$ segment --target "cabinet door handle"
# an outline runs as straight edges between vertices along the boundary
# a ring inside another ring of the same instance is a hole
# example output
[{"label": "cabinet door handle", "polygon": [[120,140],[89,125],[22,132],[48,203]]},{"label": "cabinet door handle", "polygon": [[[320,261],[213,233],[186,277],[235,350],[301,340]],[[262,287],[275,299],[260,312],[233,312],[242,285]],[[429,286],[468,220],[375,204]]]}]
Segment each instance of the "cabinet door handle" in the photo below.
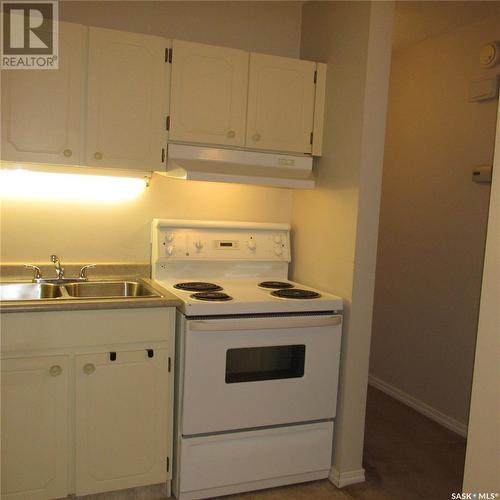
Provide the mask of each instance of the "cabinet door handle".
[{"label": "cabinet door handle", "polygon": [[70,149],[66,149],[63,151],[63,155],[66,157],[71,157],[72,155],[72,150]]},{"label": "cabinet door handle", "polygon": [[260,140],[261,136],[259,133],[255,133],[252,137],[252,139],[256,142]]},{"label": "cabinet door handle", "polygon": [[103,156],[101,152],[95,152],[94,154],[94,158],[97,160],[101,160]]},{"label": "cabinet door handle", "polygon": [[235,131],[231,130],[226,133],[228,134],[226,134],[228,138],[234,138],[236,135]]},{"label": "cabinet door handle", "polygon": [[61,374],[63,370],[61,366],[57,365],[53,365],[49,370],[49,374],[54,377],[61,375]]},{"label": "cabinet door handle", "polygon": [[95,372],[95,365],[91,363],[90,363],[83,365],[83,372],[87,375],[89,375]]}]

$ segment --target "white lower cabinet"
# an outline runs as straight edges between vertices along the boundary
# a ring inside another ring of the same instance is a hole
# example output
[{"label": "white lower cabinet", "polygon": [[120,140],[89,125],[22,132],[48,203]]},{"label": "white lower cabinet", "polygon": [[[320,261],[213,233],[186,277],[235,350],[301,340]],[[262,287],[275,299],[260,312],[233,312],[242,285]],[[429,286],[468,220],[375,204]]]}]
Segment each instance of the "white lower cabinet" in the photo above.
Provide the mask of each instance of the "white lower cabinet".
[{"label": "white lower cabinet", "polygon": [[164,307],[130,309],[15,313],[2,313],[1,376],[1,500],[46,500],[65,497],[70,494],[84,495],[162,483],[172,479],[173,367],[175,309]]},{"label": "white lower cabinet", "polygon": [[168,446],[167,429],[169,396],[166,382],[168,378],[168,353],[166,349],[143,350],[98,353],[77,356],[75,365],[76,385],[76,494],[81,495],[136,486],[143,484],[154,484],[167,481],[167,454]]},{"label": "white lower cabinet", "polygon": [[2,360],[1,377],[1,456],[2,500],[33,500],[64,497],[67,495],[68,445],[68,356],[41,356]]}]

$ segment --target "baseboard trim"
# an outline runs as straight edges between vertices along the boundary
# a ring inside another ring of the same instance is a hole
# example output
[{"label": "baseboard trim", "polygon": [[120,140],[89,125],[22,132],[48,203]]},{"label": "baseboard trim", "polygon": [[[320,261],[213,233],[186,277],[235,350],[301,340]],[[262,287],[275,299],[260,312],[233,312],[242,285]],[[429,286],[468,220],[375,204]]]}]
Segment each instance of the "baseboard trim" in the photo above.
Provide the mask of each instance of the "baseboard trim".
[{"label": "baseboard trim", "polygon": [[467,437],[467,426],[464,424],[441,412],[436,409],[386,382],[370,374],[368,380],[368,384],[378,389],[397,400],[448,429],[463,437]]},{"label": "baseboard trim", "polygon": [[340,472],[332,466],[328,478],[328,480],[338,488],[342,488],[349,485],[359,483],[365,481],[365,471],[363,468],[355,470],[343,472]]}]

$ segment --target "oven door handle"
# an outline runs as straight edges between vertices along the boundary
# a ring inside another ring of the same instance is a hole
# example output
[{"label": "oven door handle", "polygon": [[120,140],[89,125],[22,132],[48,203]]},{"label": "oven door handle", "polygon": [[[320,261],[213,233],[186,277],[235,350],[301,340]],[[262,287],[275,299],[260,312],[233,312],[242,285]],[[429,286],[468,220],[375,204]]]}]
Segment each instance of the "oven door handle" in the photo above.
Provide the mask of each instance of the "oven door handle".
[{"label": "oven door handle", "polygon": [[342,321],[342,315],[334,315],[323,317],[281,317],[259,318],[245,318],[234,320],[229,319],[219,320],[190,320],[188,328],[191,331],[217,331],[254,330],[284,329],[295,328],[306,328],[332,326],[340,325]]}]

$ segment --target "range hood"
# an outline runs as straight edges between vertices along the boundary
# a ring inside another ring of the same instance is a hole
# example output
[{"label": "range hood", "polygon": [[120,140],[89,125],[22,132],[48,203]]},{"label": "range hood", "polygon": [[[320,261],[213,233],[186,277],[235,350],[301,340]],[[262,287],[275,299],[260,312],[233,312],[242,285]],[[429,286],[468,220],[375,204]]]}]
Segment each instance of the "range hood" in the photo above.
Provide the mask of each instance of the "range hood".
[{"label": "range hood", "polygon": [[298,156],[275,153],[249,151],[170,143],[168,146],[166,171],[161,173],[170,177],[192,180],[254,184],[288,188],[298,188],[313,189],[315,184],[312,172],[312,156]]}]

